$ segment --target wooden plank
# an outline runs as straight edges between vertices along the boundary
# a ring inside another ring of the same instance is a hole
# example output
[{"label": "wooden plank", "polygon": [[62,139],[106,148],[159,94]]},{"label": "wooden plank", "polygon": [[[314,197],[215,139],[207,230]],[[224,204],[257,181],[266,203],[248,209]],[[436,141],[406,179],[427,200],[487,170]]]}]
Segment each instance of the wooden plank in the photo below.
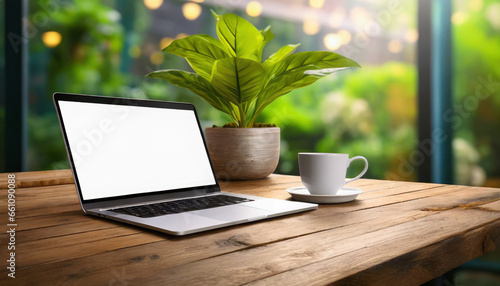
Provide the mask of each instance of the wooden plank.
[{"label": "wooden plank", "polygon": [[31,229],[43,228],[45,227],[59,225],[57,226],[62,226],[73,223],[82,222],[90,220],[100,221],[100,218],[94,217],[88,215],[84,215],[81,209],[75,210],[40,216],[23,218],[16,219],[18,225],[17,229],[20,231]]},{"label": "wooden plank", "polygon": [[[74,204],[67,211],[60,207],[51,209],[46,212],[51,214],[27,219],[22,217],[18,218],[19,226],[18,231],[25,231],[42,228],[52,227],[56,227],[63,224],[65,229],[74,229],[79,232],[77,228],[71,228],[70,225],[74,223],[81,223],[87,220],[96,221],[96,229],[102,229],[102,224],[97,222],[103,220],[87,216],[83,216],[83,212],[79,211],[79,205]],[[330,211],[342,213],[372,208],[376,206],[398,203],[405,201],[400,196],[392,195],[385,198],[386,193],[394,194],[394,189],[383,189],[378,196],[374,196],[375,193],[366,194],[371,198],[380,198],[375,200],[366,200],[361,197],[359,201],[347,204],[324,206],[320,206],[323,208],[331,208]],[[403,196],[413,199],[449,192],[456,192],[458,187],[451,187],[436,189],[431,192],[422,188],[426,185],[416,184],[412,184],[413,188],[404,188],[406,193],[402,193]],[[59,233],[59,231],[47,231],[48,238],[53,234]],[[37,209],[28,211],[28,213],[43,211]],[[411,194],[411,191],[420,191],[420,194]],[[117,228],[122,226],[115,223]],[[0,237],[5,236],[7,234],[0,234]],[[22,235],[31,235],[29,232]],[[56,211],[58,208],[61,212]]]},{"label": "wooden plank", "polygon": [[[46,211],[48,214],[53,213],[58,213],[57,210],[65,211],[68,210],[75,210],[76,212],[64,212],[64,219],[57,216],[49,216],[48,218],[40,217],[28,220],[28,223],[24,223],[22,217],[18,215],[21,218],[20,231],[27,230],[34,229],[51,227],[52,231],[42,232],[38,232],[38,234],[43,233],[47,234],[47,238],[57,234],[61,231],[54,231],[58,228],[54,226],[64,223],[65,229],[74,229],[77,233],[80,232],[77,228],[71,228],[69,224],[75,223],[79,224],[85,221],[85,217],[82,216],[83,212],[78,212],[79,207],[75,201],[75,205],[68,208],[59,207],[55,208],[50,208]],[[411,184],[412,188],[404,187],[405,191],[412,190],[418,190],[422,187],[427,186],[424,184]],[[396,193],[393,189],[384,189],[379,196],[386,195],[389,193]],[[33,209],[25,213],[34,214],[45,211],[43,210]],[[369,208],[373,206],[375,204],[371,203],[368,206],[364,205],[356,205],[356,207]],[[339,211],[345,212],[346,211],[354,211],[351,209],[346,209],[344,204]],[[100,223],[96,223],[96,229],[102,229],[102,224]],[[121,224],[116,224],[115,222],[116,227],[121,227]],[[372,196],[376,193],[367,194],[368,196]],[[31,233],[26,233],[22,235],[31,235]],[[375,206],[381,203],[376,201]],[[6,236],[6,234],[0,234],[0,236]],[[71,213],[71,216],[66,215]],[[396,201],[400,201],[398,198]],[[393,203],[393,201],[388,203]],[[89,218],[91,220],[95,219]]]},{"label": "wooden plank", "polygon": [[[399,194],[400,193],[394,190],[392,190],[396,196],[397,195]],[[374,193],[376,193],[375,191]],[[418,189],[418,188],[417,187],[417,189]],[[367,193],[367,195],[368,195],[368,194]],[[344,204],[344,206],[345,206],[345,205]]]},{"label": "wooden plank", "polygon": [[[366,231],[381,229],[388,226],[410,221],[426,216],[432,215],[436,212],[420,211],[424,207],[436,203],[444,198],[428,197],[422,199],[399,204],[393,204],[377,209],[358,210],[350,213],[338,213],[333,216],[328,207],[313,212],[270,221],[210,232],[186,238],[174,239],[175,243],[165,241],[114,251],[113,255],[105,253],[76,260],[69,260],[61,265],[50,265],[58,269],[63,268],[75,275],[95,275],[89,273],[100,273],[101,277],[110,271],[109,266],[118,267],[126,267],[139,252],[145,257],[161,257],[154,265],[163,269],[171,267],[197,259],[202,259],[270,243],[284,239],[283,234],[291,236],[299,236],[309,233],[323,232],[328,229],[334,231],[340,229],[350,235],[355,236]],[[463,196],[456,192],[448,192],[444,200],[450,204],[486,197],[486,195],[463,190]],[[135,262],[133,266],[146,271],[151,266],[146,258],[145,264]],[[44,273],[48,270],[43,267],[30,268],[31,272],[39,270]],[[179,255],[178,251],[189,253],[188,257]],[[489,196],[496,196],[498,192],[489,191]],[[70,268],[79,268],[83,272],[76,272]],[[405,214],[399,219],[397,214]],[[448,189],[458,188],[450,186]],[[102,265],[101,261],[108,262]],[[88,271],[87,266],[93,269]],[[268,231],[273,228],[273,232]]]},{"label": "wooden plank", "polygon": [[[61,266],[52,264],[45,264],[50,268],[54,267],[63,271],[62,267],[68,270],[74,271],[79,270],[79,273],[74,275],[79,277],[89,275],[89,273],[82,274],[81,270],[89,267],[93,267],[92,273],[99,272],[104,276],[110,273],[109,265],[113,265],[113,269],[121,267],[125,267],[132,262],[139,267],[160,267],[160,265],[154,264],[149,264],[153,257],[158,257],[168,265],[162,264],[161,268],[187,262],[220,254],[247,248],[253,243],[257,244],[266,237],[259,237],[269,231],[265,225],[261,224],[255,235],[251,237],[247,234],[255,230],[246,231],[245,226],[225,231],[220,231],[210,232],[206,235],[201,234],[194,237],[190,236],[182,239],[172,238],[172,242],[164,239],[160,242],[145,245],[138,247],[129,248],[100,254],[98,258],[93,256],[86,257],[87,262],[73,260],[65,253],[64,258],[69,260]],[[36,260],[40,260],[40,256],[47,256],[50,260],[53,256],[51,251],[36,252]],[[44,265],[26,269],[32,273],[36,272],[40,268],[45,269]],[[278,229],[275,235],[281,238],[282,229]],[[38,282],[43,282],[42,278],[37,274]],[[115,248],[108,245],[107,250],[114,250]],[[74,265],[68,269],[64,266],[69,264]],[[79,248],[86,248],[85,245],[78,244]],[[45,275],[46,270],[42,270],[40,274]],[[386,220],[389,216],[381,214]],[[49,277],[46,281],[50,281],[54,277]],[[23,272],[19,270],[19,277]],[[90,253],[85,252],[85,257]],[[363,218],[360,214],[358,219]],[[422,216],[427,214],[421,212]],[[71,282],[71,279],[65,282]],[[254,224],[251,228],[255,228]]]},{"label": "wooden plank", "polygon": [[[407,239],[400,238],[396,240],[392,239],[376,247],[365,247],[342,256],[339,256],[285,272],[255,282],[248,285],[272,285],[279,282],[287,281],[287,285],[304,285],[296,281],[309,281],[308,285],[324,285],[330,283],[337,285],[399,285],[403,282],[408,285],[419,285],[452,269],[461,264],[478,257],[495,249],[495,244],[500,246],[500,222],[497,218],[495,222],[483,225],[471,230],[448,234],[445,239],[437,237],[435,241],[427,241],[420,231],[425,231],[424,227],[413,232],[420,240],[411,239],[412,234],[407,234]],[[465,216],[476,216],[481,211],[473,211],[453,210],[443,215],[456,215],[461,218]],[[401,248],[400,244],[416,243],[408,249]],[[448,227],[438,219],[437,223],[448,231]],[[324,273],[332,273],[328,276]],[[294,277],[293,281],[290,277]]]},{"label": "wooden plank", "polygon": [[[78,232],[79,232],[78,228],[71,228],[71,224],[75,223],[78,224],[88,220],[96,222],[96,229],[102,228],[101,220],[90,216],[84,216],[78,204],[75,203],[67,207],[59,206],[57,208],[28,210],[24,212],[21,207],[21,213],[36,214],[40,212],[46,212],[46,215],[29,218],[18,216],[18,220],[19,226],[18,231],[23,231],[36,230],[40,228],[46,228],[50,227],[52,229],[57,228],[57,226],[64,225],[65,230],[68,229],[73,229]],[[359,210],[365,208],[371,208],[375,206],[386,204],[391,204],[403,201],[396,196],[392,196],[384,202],[384,199],[366,202],[361,199],[360,202],[354,202],[350,204],[323,206],[321,207],[333,208],[332,211],[339,212],[346,212]],[[443,189],[426,195],[438,194],[444,192],[448,192],[451,190]],[[49,237],[53,234],[60,233],[54,230],[45,232]],[[417,190],[426,191],[421,189],[422,185],[416,184],[414,190]],[[382,191],[382,192],[378,197],[383,197],[385,191],[394,192],[390,189]],[[22,234],[30,236],[32,234],[28,232]],[[115,223],[116,227],[120,227],[123,225]],[[412,188],[405,188],[405,191],[412,190]],[[415,197],[423,197],[423,193],[419,196],[412,196]],[[6,234],[0,234],[0,236],[6,236]],[[369,196],[373,197],[374,192]]]},{"label": "wooden plank", "polygon": [[[74,212],[75,211],[62,213],[65,217],[64,224],[61,225],[61,219],[57,219],[52,216],[47,219],[42,216],[28,220],[28,224],[24,223],[25,219],[21,219],[19,224],[21,227],[17,229],[21,237],[33,237],[39,239],[69,235],[73,233],[82,233],[81,225],[85,226],[84,230],[88,231],[97,230],[105,228],[121,228],[125,226],[119,223],[111,222],[91,217],[90,216],[87,222],[84,217],[80,217],[84,213]],[[58,211],[56,210],[65,211],[62,207],[56,207],[58,208],[28,210],[30,214],[37,212],[45,211],[48,213],[58,213]],[[78,210],[80,206],[75,203],[71,208],[71,210]],[[414,184],[415,189],[419,189],[424,186],[420,184]],[[6,237],[8,234],[0,234],[0,237]],[[139,228],[135,228],[137,233],[142,229]],[[74,244],[80,243],[77,239]],[[102,239],[106,239],[110,237],[102,237]],[[53,225],[49,225],[46,223],[53,223]],[[76,219],[76,222],[71,220],[74,220],[72,218]],[[409,188],[405,188],[407,191]],[[67,215],[69,212],[70,216]]]},{"label": "wooden plank", "polygon": [[[173,284],[188,285],[227,285],[242,284],[278,275],[284,272],[291,271],[296,275],[295,269],[334,258],[345,256],[350,259],[341,259],[345,262],[352,261],[346,268],[352,269],[372,267],[392,258],[441,241],[443,237],[449,237],[473,230],[464,226],[463,220],[467,220],[467,225],[472,226],[483,225],[494,222],[498,217],[490,213],[474,210],[451,210],[447,212],[435,213],[423,218],[372,231],[365,232],[366,224],[357,226],[358,231],[354,237],[349,229],[338,228],[333,230],[319,232],[280,241],[270,244],[258,245],[247,249],[179,265],[175,267],[168,266],[174,257],[164,258],[159,254],[160,259],[153,261],[145,261],[148,267],[133,265],[125,265],[121,266],[130,277],[129,283],[133,284],[140,283],[169,285]],[[268,285],[289,284],[295,281],[303,285],[309,281],[332,282],[343,277],[347,272],[337,271],[335,265],[340,265],[327,260],[326,265],[330,266],[330,270],[313,276],[308,275],[308,279],[300,280],[298,276],[292,275],[282,276],[277,280],[262,282]],[[86,283],[95,284],[101,282],[111,269],[106,268],[93,273],[86,273]],[[365,249],[370,249],[369,253],[362,256],[350,254]],[[154,269],[163,269],[160,273]],[[459,242],[458,246],[466,246]]]},{"label": "wooden plank", "polygon": [[[29,188],[43,186],[48,186],[64,184],[74,184],[74,180],[72,175],[71,170],[52,170],[50,171],[21,172],[14,172],[13,174],[16,176],[15,181],[16,188]],[[8,175],[10,173],[0,173],[0,189],[7,189]]]},{"label": "wooden plank", "polygon": [[[16,217],[20,218],[23,217],[36,216],[38,213],[43,214],[47,214],[46,212],[42,212],[43,209],[51,209],[56,212],[61,207],[67,205],[71,205],[81,209],[74,185],[66,185],[61,185],[31,188],[21,188],[17,190],[15,194],[16,198]],[[2,208],[0,211],[0,215],[7,212],[7,208]],[[7,196],[4,197],[0,202],[6,204]]]},{"label": "wooden plank", "polygon": [[498,212],[500,212],[500,200],[499,200],[486,204],[477,206],[477,208],[485,211]]},{"label": "wooden plank", "polygon": [[33,229],[27,231],[23,231],[19,233],[20,235],[16,238],[16,242],[23,244],[28,242],[35,241],[44,240],[50,238],[55,238],[64,237],[77,234],[82,234],[98,230],[120,228],[127,227],[131,230],[133,230],[137,233],[141,232],[137,228],[133,227],[129,227],[128,225],[117,223],[110,220],[103,220],[91,219],[86,221],[69,224],[62,226],[53,226],[41,228]]},{"label": "wooden plank", "polygon": [[[83,233],[28,242],[19,245],[16,255],[19,257],[30,257],[26,260],[20,260],[17,267],[24,268],[39,264],[51,263],[66,260],[69,258],[81,257],[83,253],[86,257],[112,250],[120,249],[142,244],[161,241],[165,241],[164,235],[156,232],[148,232],[138,231],[134,228],[125,226],[120,228],[111,228],[87,232]],[[58,256],[54,255],[55,252],[63,254]],[[36,250],[35,254],[32,250]]]},{"label": "wooden plank", "polygon": [[[461,234],[410,252],[389,260],[376,266],[356,273],[350,276],[335,282],[338,285],[396,285],[403,281],[412,284],[422,284],[433,278],[441,275],[466,262],[490,252],[496,249],[496,245],[500,245],[500,220],[492,224],[480,227],[472,231]],[[353,253],[353,255],[366,255],[366,249],[363,253]],[[401,272],[401,267],[405,270]],[[397,270],[395,265],[399,266]]]},{"label": "wooden plank", "polygon": [[[16,206],[16,210],[20,210],[16,213],[16,217],[18,220],[22,219],[26,219],[32,217],[40,217],[45,215],[58,214],[72,212],[78,212],[82,215],[85,215],[78,201],[73,202],[73,203],[57,205],[56,207],[40,207],[32,209],[27,209],[22,206]],[[0,221],[4,217],[6,217],[6,212],[2,212],[4,213],[0,213]]]},{"label": "wooden plank", "polygon": [[[248,250],[244,252],[233,253],[187,264],[163,271],[162,275],[146,276],[132,272],[137,278],[131,279],[131,283],[142,281],[148,283],[162,283],[169,284],[174,283],[198,285],[246,283],[259,280],[267,276],[280,276],[275,280],[258,282],[263,284],[274,285],[296,281],[303,285],[303,281],[325,284],[333,282],[347,274],[336,269],[342,264],[336,263],[340,256],[342,262],[350,264],[344,269],[356,269],[373,265],[378,265],[393,257],[397,257],[421,247],[441,241],[444,233],[446,238],[464,232],[463,223],[457,219],[467,219],[473,226],[488,223],[499,218],[487,213],[475,211],[466,214],[459,210],[453,210],[448,213],[440,213],[410,222],[398,225],[373,232],[364,233],[356,237],[349,237],[349,241],[340,239],[334,235],[343,236],[343,231],[322,232]],[[307,275],[307,279],[301,281],[295,274],[306,264],[310,264],[314,262],[321,262],[329,267],[331,271],[316,273],[318,276]],[[285,277],[277,274],[290,270],[294,273]],[[368,252],[361,256],[354,252],[370,248]],[[455,247],[463,246],[462,242],[455,245]],[[455,249],[447,249],[446,252],[453,252]],[[233,277],[236,272],[238,277]]]}]

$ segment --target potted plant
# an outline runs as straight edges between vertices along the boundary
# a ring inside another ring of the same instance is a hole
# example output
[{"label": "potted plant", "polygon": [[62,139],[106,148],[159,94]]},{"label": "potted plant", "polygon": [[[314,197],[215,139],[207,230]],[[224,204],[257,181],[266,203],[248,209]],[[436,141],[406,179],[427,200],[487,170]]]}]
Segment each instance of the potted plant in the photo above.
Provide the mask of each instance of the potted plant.
[{"label": "potted plant", "polygon": [[218,39],[202,34],[189,36],[172,42],[163,51],[185,58],[195,72],[173,69],[161,70],[150,73],[146,77],[163,79],[175,85],[191,90],[215,108],[227,114],[233,120],[224,126],[229,128],[212,127],[206,129],[207,145],[216,174],[219,178],[240,180],[265,178],[275,170],[279,157],[280,133],[279,128],[268,124],[256,124],[257,117],[269,104],[279,97],[295,89],[310,85],[319,79],[336,71],[350,67],[360,67],[356,62],[336,53],[324,51],[315,51],[294,53],[299,44],[282,46],[278,51],[262,62],[262,50],[274,37],[269,26],[260,31],[243,18],[231,13],[218,15],[212,11],[217,21],[216,28]]}]

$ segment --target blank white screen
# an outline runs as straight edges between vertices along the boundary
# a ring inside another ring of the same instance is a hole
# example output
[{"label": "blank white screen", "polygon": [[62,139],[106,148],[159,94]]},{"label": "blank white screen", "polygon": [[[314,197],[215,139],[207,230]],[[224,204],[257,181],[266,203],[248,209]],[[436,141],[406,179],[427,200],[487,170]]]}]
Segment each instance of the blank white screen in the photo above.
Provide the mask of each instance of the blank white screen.
[{"label": "blank white screen", "polygon": [[215,181],[194,111],[185,110],[90,103],[59,101],[60,110],[71,152],[73,157],[83,199],[87,200],[200,186],[214,185]]}]

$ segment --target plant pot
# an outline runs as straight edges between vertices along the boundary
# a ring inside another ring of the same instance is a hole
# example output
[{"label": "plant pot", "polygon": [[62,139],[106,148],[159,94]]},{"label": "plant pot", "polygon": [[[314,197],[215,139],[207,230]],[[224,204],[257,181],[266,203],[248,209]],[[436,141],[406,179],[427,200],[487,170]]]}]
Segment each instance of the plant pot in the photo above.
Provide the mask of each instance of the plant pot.
[{"label": "plant pot", "polygon": [[215,173],[218,178],[224,180],[248,180],[261,179],[266,177],[275,171],[279,160],[280,150],[280,130],[278,127],[250,128],[215,128],[209,127],[205,129],[207,146]]}]

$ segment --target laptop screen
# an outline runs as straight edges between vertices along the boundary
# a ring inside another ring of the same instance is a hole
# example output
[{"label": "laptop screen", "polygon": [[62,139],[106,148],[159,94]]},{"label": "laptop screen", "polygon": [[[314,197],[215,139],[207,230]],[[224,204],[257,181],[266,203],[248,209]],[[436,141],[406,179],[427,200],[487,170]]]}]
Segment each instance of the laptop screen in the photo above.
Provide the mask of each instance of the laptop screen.
[{"label": "laptop screen", "polygon": [[194,110],[162,108],[70,101],[60,100],[59,105],[60,115],[62,119],[79,184],[83,200],[99,199],[211,185],[216,183]]}]

